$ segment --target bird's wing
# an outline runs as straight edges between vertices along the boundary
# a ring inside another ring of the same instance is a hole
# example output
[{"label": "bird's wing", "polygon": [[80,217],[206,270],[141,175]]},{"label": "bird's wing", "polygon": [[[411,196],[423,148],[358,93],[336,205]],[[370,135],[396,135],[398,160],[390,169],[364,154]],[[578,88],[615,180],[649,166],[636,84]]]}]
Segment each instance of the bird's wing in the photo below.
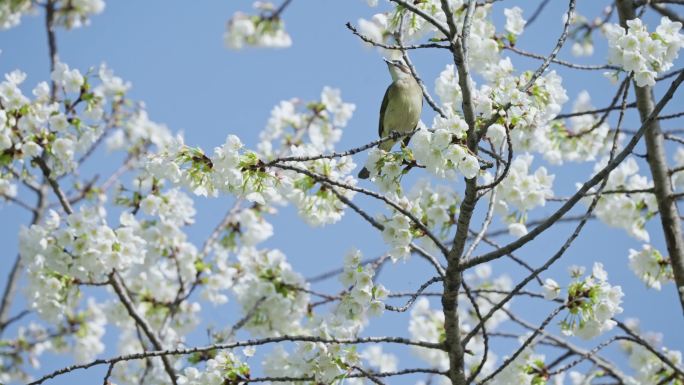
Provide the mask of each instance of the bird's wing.
[{"label": "bird's wing", "polygon": [[391,90],[396,86],[393,82],[387,89],[384,95],[381,106],[379,120],[378,135],[381,139],[383,136],[383,124],[384,116],[390,97],[389,97]]}]

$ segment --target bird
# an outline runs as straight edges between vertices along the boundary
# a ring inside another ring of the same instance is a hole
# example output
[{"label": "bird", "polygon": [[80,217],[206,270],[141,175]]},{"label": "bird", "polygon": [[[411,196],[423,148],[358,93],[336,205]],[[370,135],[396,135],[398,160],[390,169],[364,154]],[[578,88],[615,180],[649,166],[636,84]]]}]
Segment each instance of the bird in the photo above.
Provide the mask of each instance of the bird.
[{"label": "bird", "polygon": [[[386,137],[394,133],[406,134],[415,130],[420,119],[423,102],[422,90],[418,82],[413,76],[409,67],[402,60],[391,60],[382,58],[387,64],[392,80],[385,93],[381,104],[379,122],[378,134],[380,138]],[[389,152],[398,140],[391,139],[379,144],[378,148]],[[368,179],[371,173],[365,166],[358,174],[359,179]],[[406,137],[404,141],[405,145],[411,137]]]}]

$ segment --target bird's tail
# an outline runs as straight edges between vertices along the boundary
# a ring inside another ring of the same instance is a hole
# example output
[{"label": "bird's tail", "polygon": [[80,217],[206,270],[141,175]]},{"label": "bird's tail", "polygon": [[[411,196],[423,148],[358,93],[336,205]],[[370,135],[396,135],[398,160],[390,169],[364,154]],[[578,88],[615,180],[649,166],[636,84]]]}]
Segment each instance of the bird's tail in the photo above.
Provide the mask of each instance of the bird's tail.
[{"label": "bird's tail", "polygon": [[358,174],[358,178],[363,179],[367,179],[370,177],[370,173],[368,169],[365,166]]}]

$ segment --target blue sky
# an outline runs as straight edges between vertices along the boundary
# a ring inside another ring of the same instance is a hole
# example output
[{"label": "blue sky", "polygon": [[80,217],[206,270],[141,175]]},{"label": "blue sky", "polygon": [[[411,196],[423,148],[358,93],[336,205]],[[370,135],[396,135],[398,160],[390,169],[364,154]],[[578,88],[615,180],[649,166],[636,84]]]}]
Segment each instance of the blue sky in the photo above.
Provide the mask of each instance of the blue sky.
[{"label": "blue sky", "polygon": [[[145,102],[151,120],[166,124],[173,131],[184,131],[186,142],[209,150],[222,143],[228,133],[237,134],[249,146],[253,148],[273,106],[281,100],[296,97],[306,100],[317,99],[324,85],[341,88],[343,99],[357,106],[338,149],[350,148],[376,138],[378,106],[390,79],[377,51],[367,49],[344,26],[345,22],[371,17],[376,11],[361,0],[294,0],[283,16],[295,44],[286,50],[249,49],[237,52],[224,49],[222,38],[226,21],[236,10],[251,11],[250,0],[186,2],[155,0],[142,1],[122,0],[107,2],[106,12],[93,18],[91,27],[57,33],[60,60],[83,71],[104,61],[118,75],[134,84],[129,97]],[[684,347],[684,336],[681,332],[681,311],[676,300],[673,285],[668,285],[660,292],[649,290],[627,269],[627,250],[642,245],[621,231],[593,221],[557,265],[543,276],[567,283],[566,267],[575,263],[590,266],[595,259],[606,264],[611,283],[621,285],[626,294],[623,317],[640,317],[644,329],[662,331],[669,347]],[[265,245],[283,250],[292,264],[307,277],[341,264],[343,255],[355,246],[367,257],[376,257],[385,251],[381,236],[350,211],[338,225],[312,229],[298,219],[293,208],[283,208],[278,215],[270,218],[276,233]],[[0,33],[0,72],[5,73],[18,68],[28,73],[27,88],[47,79],[49,63],[42,15],[24,18],[20,27]],[[567,5],[566,1],[554,0],[517,42],[520,48],[540,53],[549,53],[562,29],[561,17]],[[553,66],[562,74],[570,100],[563,109],[568,112],[578,92],[588,89],[596,106],[607,105],[616,89],[598,72],[574,72]],[[420,259],[385,267],[380,280],[393,291],[412,290],[430,277],[430,271]],[[0,240],[3,245],[2,266],[8,266],[16,254],[18,226],[29,221],[28,214],[2,203],[0,207]],[[191,238],[200,244],[232,203],[232,198],[197,199],[197,222],[189,231]],[[517,253],[534,266],[540,265],[568,236],[572,228],[564,224]],[[452,58],[445,52],[420,52],[411,56],[431,91],[435,77]],[[559,195],[567,195],[591,173],[591,165],[568,165],[550,169],[557,174],[555,185]],[[368,328],[366,334],[407,335],[408,314],[393,315]],[[531,320],[542,320],[552,308],[522,301],[513,303],[513,309]],[[207,304],[202,316],[216,325],[236,319],[233,307],[213,308]],[[59,384],[101,380],[103,368],[60,378],[50,383]],[[605,62],[605,45],[599,36],[595,56],[585,59],[573,59],[566,47],[560,57],[583,63],[599,64]],[[100,155],[89,164],[88,172],[105,174],[119,158]],[[578,12],[594,16],[608,2],[579,1]],[[665,250],[657,218],[648,222],[653,244],[661,250]],[[514,278],[523,274],[509,262],[493,263],[494,274],[508,273]],[[512,55],[517,70],[535,69],[537,62]],[[524,17],[529,17],[538,1],[511,1],[525,9]],[[70,361],[60,358],[45,364],[40,373],[62,366]],[[531,215],[538,218],[553,211],[557,204],[548,204]],[[624,127],[638,128],[637,116],[629,113]],[[379,207],[360,196],[355,199],[376,213]],[[503,20],[502,7],[495,7],[494,16],[500,29]],[[410,367],[419,363],[405,353],[399,356]],[[189,343],[205,344],[202,329]],[[432,122],[433,113],[425,108],[422,120]],[[511,345],[501,344],[500,357],[510,351]],[[682,121],[667,121],[664,127],[674,127]],[[111,329],[106,341],[116,341]],[[338,289],[334,281],[325,288]],[[649,25],[654,26],[658,19],[650,18]],[[456,188],[462,190],[463,182],[457,181]],[[113,343],[105,355],[114,353]],[[472,222],[479,226],[481,215]]]}]

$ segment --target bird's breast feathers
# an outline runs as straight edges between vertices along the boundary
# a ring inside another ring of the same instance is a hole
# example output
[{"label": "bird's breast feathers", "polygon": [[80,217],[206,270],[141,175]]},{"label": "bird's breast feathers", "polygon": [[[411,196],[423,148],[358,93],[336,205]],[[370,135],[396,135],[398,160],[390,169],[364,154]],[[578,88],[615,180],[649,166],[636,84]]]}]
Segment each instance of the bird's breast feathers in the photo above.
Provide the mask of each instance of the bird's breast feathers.
[{"label": "bird's breast feathers", "polygon": [[[422,107],[422,93],[418,85],[414,82],[400,80],[393,83],[389,91],[389,98],[384,117],[383,125],[385,130],[385,136],[392,131],[404,132],[410,132],[415,128],[420,118]],[[388,128],[391,131],[387,132]]]}]

